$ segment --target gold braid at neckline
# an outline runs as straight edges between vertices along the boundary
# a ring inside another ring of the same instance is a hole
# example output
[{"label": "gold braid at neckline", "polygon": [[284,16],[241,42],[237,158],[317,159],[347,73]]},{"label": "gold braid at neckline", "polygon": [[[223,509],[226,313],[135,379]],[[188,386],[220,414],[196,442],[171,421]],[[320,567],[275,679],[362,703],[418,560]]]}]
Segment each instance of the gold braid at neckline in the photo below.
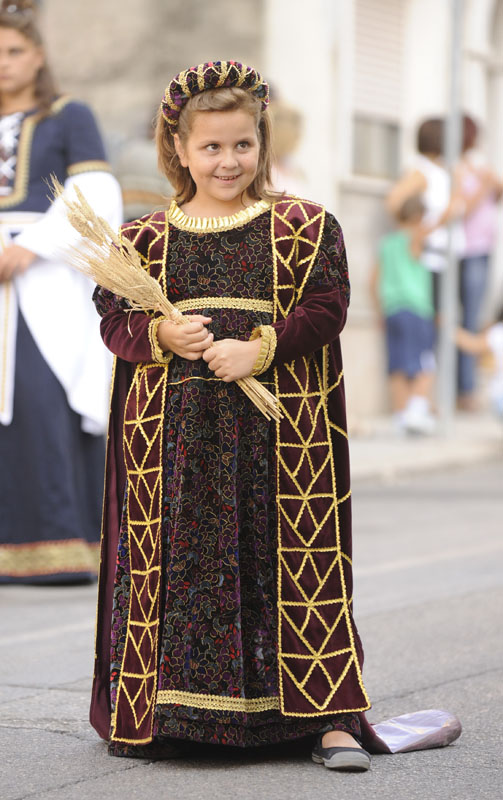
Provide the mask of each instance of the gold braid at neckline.
[{"label": "gold braid at neckline", "polygon": [[211,296],[210,297],[190,298],[180,301],[178,301],[173,304],[178,310],[182,312],[194,309],[204,309],[208,308],[223,309],[228,309],[249,310],[269,313],[273,313],[273,302],[271,301],[248,298],[220,297]]},{"label": "gold braid at neckline", "polygon": [[231,711],[237,711],[249,713],[253,712],[258,713],[270,710],[275,710],[279,709],[279,697],[246,698],[194,693],[185,691],[171,690],[162,690],[157,693],[156,704],[173,704],[182,705],[194,708],[200,708],[212,710]]},{"label": "gold braid at neckline", "polygon": [[223,231],[244,225],[270,208],[271,204],[269,201],[261,200],[246,208],[241,210],[230,216],[214,217],[191,217],[185,214],[180,208],[174,199],[172,201],[168,213],[168,221],[179,229],[202,234],[206,233]]}]

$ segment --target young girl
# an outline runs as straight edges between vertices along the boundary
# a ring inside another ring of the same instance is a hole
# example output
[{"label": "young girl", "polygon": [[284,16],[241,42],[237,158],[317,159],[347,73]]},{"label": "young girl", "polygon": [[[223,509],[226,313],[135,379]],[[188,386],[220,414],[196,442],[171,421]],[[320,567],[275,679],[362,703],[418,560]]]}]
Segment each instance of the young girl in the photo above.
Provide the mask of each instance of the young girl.
[{"label": "young girl", "polygon": [[77,238],[68,224],[62,199],[50,205],[49,177],[54,174],[67,190],[77,182],[97,211],[116,227],[121,221],[120,188],[110,172],[95,119],[87,106],[57,92],[48,66],[32,2],[6,0],[0,3],[0,453],[0,583],[60,583],[96,579],[98,562],[98,533],[102,502],[104,461],[111,359],[101,341],[94,309],[89,299],[90,281],[72,270],[60,253]]},{"label": "young girl", "polygon": [[[121,299],[98,287],[95,294],[104,342],[117,355],[110,422],[95,677],[90,720],[115,755],[160,757],[178,754],[185,741],[241,746],[264,745],[318,733],[312,759],[334,769],[368,770],[370,756],[360,745],[361,734],[373,741],[362,711],[370,706],[361,676],[363,653],[352,615],[351,508],[343,378],[339,339],[346,317],[349,289],[342,233],[337,221],[318,204],[270,194],[271,137],[267,113],[268,87],[255,70],[235,62],[213,62],[184,71],[171,82],[162,101],[157,130],[159,164],[177,191],[169,208],[123,226],[122,232],[141,254],[145,267],[191,323],[179,327],[157,315],[132,313]],[[254,374],[277,395],[283,417],[279,424],[269,422],[246,397],[234,381]]]}]

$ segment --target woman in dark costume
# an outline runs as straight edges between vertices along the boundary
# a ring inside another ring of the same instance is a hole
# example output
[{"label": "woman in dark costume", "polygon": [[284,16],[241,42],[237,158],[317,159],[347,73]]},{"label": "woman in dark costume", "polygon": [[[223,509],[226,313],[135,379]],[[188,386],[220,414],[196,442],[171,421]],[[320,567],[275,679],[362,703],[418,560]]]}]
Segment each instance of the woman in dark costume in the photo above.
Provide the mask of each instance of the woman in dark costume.
[{"label": "woman in dark costume", "polygon": [[104,458],[104,448],[110,363],[92,316],[89,282],[66,266],[61,250],[76,240],[67,222],[61,199],[51,205],[49,179],[54,174],[68,191],[77,182],[95,206],[114,225],[120,224],[120,192],[106,161],[102,141],[92,114],[86,106],[56,92],[47,64],[31,2],[4,2],[0,10],[0,314],[2,322],[0,356],[1,387],[0,400],[0,583],[35,582],[65,582],[90,579],[96,575]]}]

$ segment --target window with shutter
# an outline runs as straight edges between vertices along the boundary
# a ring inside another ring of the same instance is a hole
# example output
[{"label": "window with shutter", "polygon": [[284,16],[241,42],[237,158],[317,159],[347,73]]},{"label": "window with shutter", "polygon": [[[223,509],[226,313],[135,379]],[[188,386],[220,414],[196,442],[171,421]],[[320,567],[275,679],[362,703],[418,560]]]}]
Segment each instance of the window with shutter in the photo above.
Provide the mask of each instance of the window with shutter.
[{"label": "window with shutter", "polygon": [[353,170],[355,174],[386,178],[396,178],[399,168],[399,143],[403,64],[404,20],[404,0],[355,0],[355,62],[353,108]]}]

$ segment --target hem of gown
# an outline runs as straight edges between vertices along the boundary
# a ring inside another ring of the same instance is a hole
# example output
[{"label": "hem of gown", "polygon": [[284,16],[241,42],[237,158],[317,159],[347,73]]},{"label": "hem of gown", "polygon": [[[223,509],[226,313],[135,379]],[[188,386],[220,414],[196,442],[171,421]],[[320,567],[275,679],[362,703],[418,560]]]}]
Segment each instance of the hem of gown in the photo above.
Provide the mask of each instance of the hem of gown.
[{"label": "hem of gown", "polygon": [[206,722],[201,720],[193,721],[172,716],[158,718],[156,722],[156,735],[151,743],[139,745],[114,741],[109,741],[109,754],[113,756],[144,758],[173,758],[172,751],[178,747],[182,751],[176,755],[183,755],[183,750],[189,743],[221,746],[233,748],[258,748],[270,745],[276,745],[315,736],[320,733],[332,729],[344,730],[361,742],[361,730],[358,714],[340,714],[328,719],[324,723],[319,719],[304,718],[300,720],[291,720],[287,718],[280,718],[276,720],[267,720],[252,727],[227,721],[210,720]]},{"label": "hem of gown", "polygon": [[93,584],[97,582],[98,576],[96,572],[70,572],[66,573],[61,573],[38,575],[16,576],[0,575],[0,585],[29,585],[40,586]]},{"label": "hem of gown", "polygon": [[45,540],[32,542],[0,544],[0,584],[19,584],[70,583],[88,581],[96,581],[99,567],[99,542],[87,542],[83,539],[67,539],[65,540]]}]

